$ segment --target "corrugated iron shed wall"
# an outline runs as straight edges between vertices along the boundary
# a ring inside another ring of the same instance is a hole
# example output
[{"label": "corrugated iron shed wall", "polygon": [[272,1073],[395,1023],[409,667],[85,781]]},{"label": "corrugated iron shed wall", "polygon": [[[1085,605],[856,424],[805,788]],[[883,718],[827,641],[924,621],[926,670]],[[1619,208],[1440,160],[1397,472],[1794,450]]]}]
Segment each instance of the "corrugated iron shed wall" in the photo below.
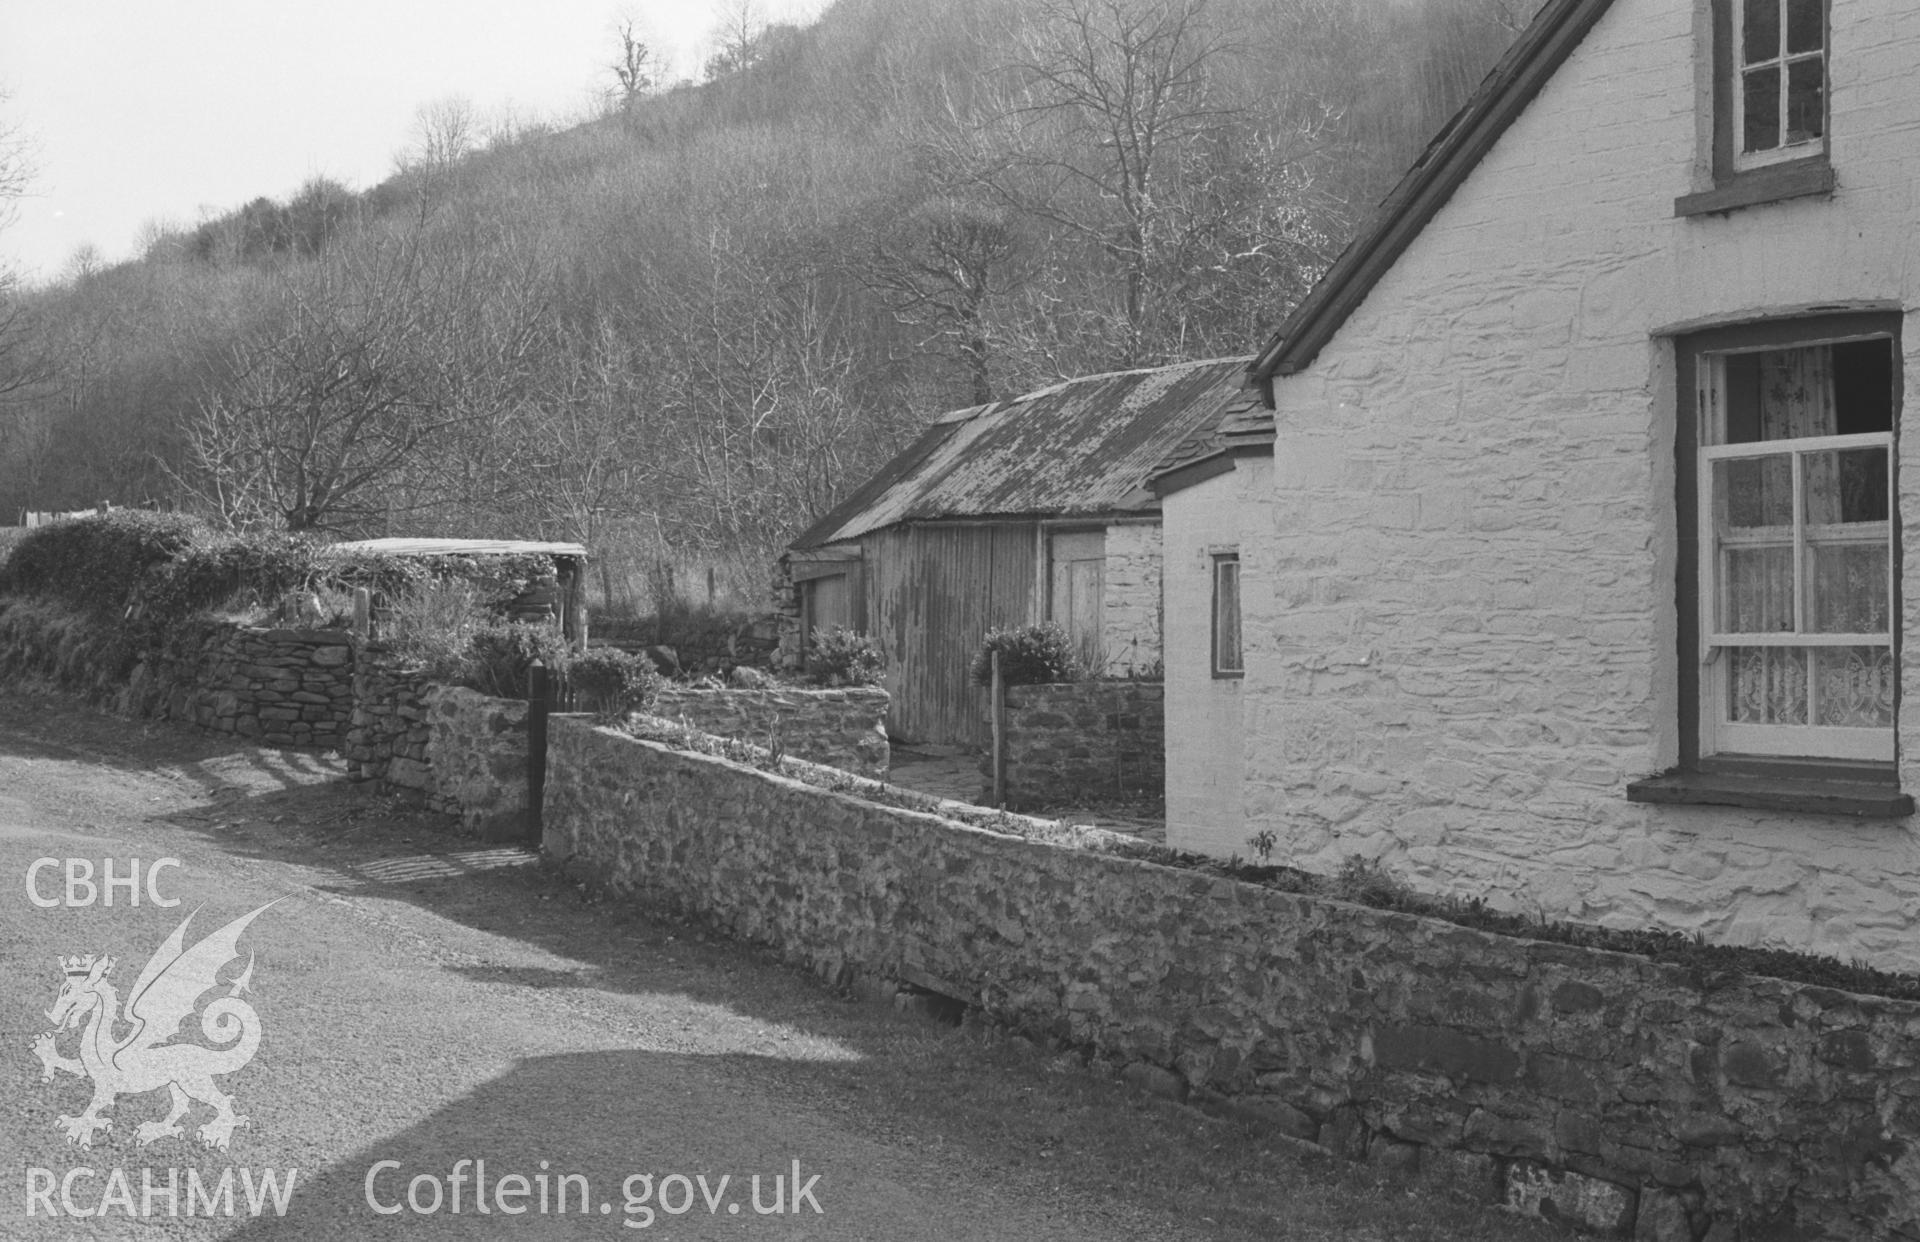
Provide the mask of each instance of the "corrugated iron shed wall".
[{"label": "corrugated iron shed wall", "polygon": [[900,740],[985,747],[990,740],[987,691],[971,686],[968,667],[987,629],[1025,624],[1034,618],[1036,524],[1030,521],[976,525],[914,525],[875,532],[862,539],[868,574],[868,632],[880,638],[889,658],[888,688],[894,697],[887,727]]}]

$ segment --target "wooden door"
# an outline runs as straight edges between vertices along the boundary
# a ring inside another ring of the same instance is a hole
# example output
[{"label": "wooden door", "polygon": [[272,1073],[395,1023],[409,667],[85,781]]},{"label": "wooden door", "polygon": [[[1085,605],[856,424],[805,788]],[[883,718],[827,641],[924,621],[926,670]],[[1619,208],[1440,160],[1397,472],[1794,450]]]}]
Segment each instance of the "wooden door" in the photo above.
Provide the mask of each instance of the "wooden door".
[{"label": "wooden door", "polygon": [[810,648],[816,634],[836,628],[855,629],[849,575],[845,573],[811,579],[804,586],[804,629],[803,640]]},{"label": "wooden door", "polygon": [[1056,532],[1049,537],[1049,566],[1048,619],[1064,628],[1078,649],[1086,669],[1096,672],[1104,667],[1102,628],[1105,552],[1103,530]]}]

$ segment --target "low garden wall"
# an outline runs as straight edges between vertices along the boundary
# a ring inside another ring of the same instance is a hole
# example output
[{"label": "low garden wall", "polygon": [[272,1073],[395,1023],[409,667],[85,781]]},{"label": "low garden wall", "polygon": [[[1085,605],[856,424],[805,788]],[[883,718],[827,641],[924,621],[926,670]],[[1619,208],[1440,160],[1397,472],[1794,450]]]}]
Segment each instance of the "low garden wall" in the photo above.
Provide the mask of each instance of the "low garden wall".
[{"label": "low garden wall", "polygon": [[427,738],[426,755],[430,776],[429,807],[458,816],[465,831],[488,840],[520,840],[526,836],[528,823],[528,720],[530,705],[525,701],[494,698],[463,687],[434,686],[426,699]]},{"label": "low garden wall", "polygon": [[[1004,734],[1007,805],[1017,809],[1052,804],[1162,796],[1165,782],[1164,685],[1154,681],[1086,681],[1060,684],[1019,686],[1007,688]],[[991,782],[992,755],[983,758],[982,773]]]},{"label": "low garden wall", "polygon": [[430,731],[427,718],[427,697],[431,684],[423,672],[396,661],[379,643],[363,644],[353,675],[351,715],[343,752],[353,779],[381,781],[390,787],[426,794],[433,788],[427,750]]},{"label": "low garden wall", "polygon": [[785,687],[757,689],[703,689],[670,685],[663,687],[649,711],[658,717],[684,721],[700,731],[753,742],[800,758],[864,775],[884,779],[890,767],[890,745],[884,726],[890,698],[883,688],[812,689]]},{"label": "low garden wall", "polygon": [[577,877],[697,916],[845,982],[862,973],[940,986],[1007,1022],[1077,1044],[1123,1064],[1125,1077],[1175,1098],[1196,1098],[1346,1154],[1576,1221],[1590,1230],[1664,1242],[1770,1237],[1880,1238],[1920,1226],[1920,1005],[1765,979],[1715,978],[1637,957],[1520,939],[975,828],[801,784],[707,755],[675,751],[572,718],[552,722],[544,846]]},{"label": "low garden wall", "polygon": [[245,627],[206,618],[188,622],[169,638],[161,650],[133,668],[126,692],[126,707],[134,714],[187,722],[214,732],[233,734],[281,747],[336,749],[344,742],[353,708],[353,654],[348,633],[341,630],[274,629]]},{"label": "low garden wall", "polygon": [[113,710],[133,716],[170,719],[283,747],[331,750],[343,745],[353,708],[354,654],[346,631],[250,627],[211,618],[188,620],[126,671],[126,651],[106,629],[56,604],[12,598],[0,601],[0,676],[40,676]]}]

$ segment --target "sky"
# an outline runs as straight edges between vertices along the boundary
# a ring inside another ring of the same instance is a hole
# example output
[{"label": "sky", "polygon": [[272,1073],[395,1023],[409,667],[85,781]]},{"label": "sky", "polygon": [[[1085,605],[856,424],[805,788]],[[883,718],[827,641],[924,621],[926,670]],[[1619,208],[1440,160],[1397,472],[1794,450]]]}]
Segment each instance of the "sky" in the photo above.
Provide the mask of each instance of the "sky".
[{"label": "sky", "polygon": [[[82,244],[92,244],[107,263],[135,256],[142,229],[153,221],[186,228],[263,195],[283,201],[316,174],[365,190],[391,173],[397,155],[414,142],[420,108],[451,97],[467,99],[483,124],[510,111],[525,119],[579,120],[612,85],[618,22],[627,16],[668,55],[674,78],[696,75],[719,17],[739,0],[110,0],[0,0],[0,124],[18,128],[33,147],[34,187],[0,235],[0,259],[36,282],[56,278]],[[763,20],[804,21],[822,7],[822,0],[749,0]]]}]

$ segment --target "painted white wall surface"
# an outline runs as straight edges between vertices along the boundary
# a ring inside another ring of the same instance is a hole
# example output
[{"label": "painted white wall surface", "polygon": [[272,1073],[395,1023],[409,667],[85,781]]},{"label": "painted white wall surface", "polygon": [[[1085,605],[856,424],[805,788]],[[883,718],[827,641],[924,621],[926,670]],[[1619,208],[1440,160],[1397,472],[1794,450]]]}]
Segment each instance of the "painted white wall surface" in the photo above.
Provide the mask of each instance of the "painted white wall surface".
[{"label": "painted white wall surface", "polygon": [[1112,524],[1106,528],[1102,638],[1107,675],[1126,676],[1147,675],[1162,659],[1161,528],[1158,522]]},{"label": "painted white wall surface", "polygon": [[[1619,0],[1307,370],[1279,381],[1270,525],[1247,531],[1246,823],[1222,831],[1183,827],[1183,843],[1229,854],[1263,826],[1281,839],[1275,858],[1326,873],[1352,853],[1379,859],[1417,887],[1576,920],[1702,932],[1715,941],[1789,946],[1906,969],[1920,969],[1920,823],[1628,803],[1626,785],[1678,761],[1676,574],[1674,328],[1877,298],[1903,308],[1906,406],[1920,404],[1920,8],[1900,0],[1831,0],[1831,151],[1836,193],[1677,219],[1674,198],[1700,188],[1696,6],[1664,0]],[[1900,743],[1902,789],[1920,787],[1920,436],[1898,439],[1906,599]],[[1169,611],[1169,746],[1188,756],[1216,724],[1184,691],[1195,646],[1180,607]],[[1192,599],[1186,510],[1208,502],[1183,493],[1168,503],[1169,599]],[[1169,754],[1169,815],[1197,825],[1217,812]]]},{"label": "painted white wall surface", "polygon": [[[1215,554],[1240,553],[1242,595],[1259,589],[1262,568],[1251,561],[1248,535],[1263,529],[1272,491],[1273,462],[1263,458],[1241,458],[1234,470],[1165,496],[1162,501],[1166,611],[1166,793],[1167,843],[1175,848],[1252,858],[1242,807],[1245,755],[1244,678],[1216,678],[1212,671],[1212,573]],[[1252,615],[1251,605],[1243,603],[1243,618]]]}]

